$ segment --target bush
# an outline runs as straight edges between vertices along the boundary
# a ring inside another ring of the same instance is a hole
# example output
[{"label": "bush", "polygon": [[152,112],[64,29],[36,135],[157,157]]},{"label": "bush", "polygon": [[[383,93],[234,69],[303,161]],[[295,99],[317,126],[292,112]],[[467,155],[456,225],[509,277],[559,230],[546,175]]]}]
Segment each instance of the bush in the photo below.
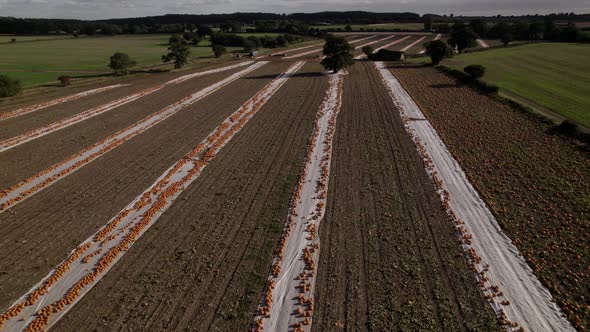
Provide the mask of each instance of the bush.
[{"label": "bush", "polygon": [[131,59],[126,53],[116,52],[110,58],[110,62],[109,67],[114,70],[115,75],[124,75],[128,74],[129,68],[134,66],[137,63]]},{"label": "bush", "polygon": [[22,88],[21,81],[17,79],[14,79],[4,75],[0,75],[0,97],[4,98],[5,97],[10,97],[15,95],[21,92]]},{"label": "bush", "polygon": [[373,47],[369,46],[365,46],[363,48],[362,46],[362,51],[368,58],[372,53],[373,55],[374,50]]},{"label": "bush", "polygon": [[480,78],[484,76],[486,69],[484,66],[480,65],[469,65],[464,68],[464,72],[468,74],[471,78],[475,80]]},{"label": "bush", "polygon": [[71,85],[71,78],[70,76],[62,75],[63,76],[59,76],[58,79],[61,83],[63,87],[67,87],[67,86]]},{"label": "bush", "polygon": [[15,43],[16,42],[16,38],[12,38],[11,41],[11,43]]},{"label": "bush", "polygon": [[213,46],[212,44],[212,49],[216,58],[218,58],[222,56],[222,55],[226,53],[226,49],[224,46],[215,44]]}]

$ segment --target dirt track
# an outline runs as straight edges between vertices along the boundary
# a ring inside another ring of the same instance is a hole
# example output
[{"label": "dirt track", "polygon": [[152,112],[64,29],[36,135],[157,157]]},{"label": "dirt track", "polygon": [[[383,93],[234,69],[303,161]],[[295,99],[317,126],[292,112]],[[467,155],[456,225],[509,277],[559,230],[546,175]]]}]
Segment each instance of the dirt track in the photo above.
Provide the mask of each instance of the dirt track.
[{"label": "dirt track", "polygon": [[[0,308],[5,308],[29,289],[65,257],[67,253],[103,225],[158,177],[161,173],[202,140],[214,127],[279,73],[288,67],[289,63],[276,63],[267,65],[198,102],[129,142],[12,209],[14,213],[7,212],[0,215],[0,227],[3,231],[3,236],[0,240],[0,272]],[[219,98],[230,90],[233,98]]]},{"label": "dirt track", "polygon": [[495,317],[485,301],[463,256],[451,222],[445,213],[416,151],[415,145],[405,133],[397,110],[370,64],[357,63],[345,81],[343,106],[336,133],[327,213],[319,234],[322,245],[317,286],[317,310],[314,316],[314,331],[342,329],[351,330],[469,330],[496,330]]},{"label": "dirt track", "polygon": [[[178,200],[107,275],[54,329],[59,330],[127,329],[132,328],[161,330],[182,329],[244,330],[251,323],[284,219],[316,111],[326,86],[326,77],[312,75],[321,68],[316,65],[302,69],[307,74],[292,78],[286,84],[232,141]],[[252,81],[268,81],[265,75]]]}]

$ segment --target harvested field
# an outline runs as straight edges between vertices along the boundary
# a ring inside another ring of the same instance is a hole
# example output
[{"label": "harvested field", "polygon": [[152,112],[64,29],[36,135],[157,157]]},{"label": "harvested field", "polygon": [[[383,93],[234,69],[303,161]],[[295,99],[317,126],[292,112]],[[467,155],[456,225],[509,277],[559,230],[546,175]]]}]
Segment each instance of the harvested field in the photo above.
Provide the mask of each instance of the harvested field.
[{"label": "harvested field", "polygon": [[[141,135],[129,141],[117,149],[11,209],[9,212],[0,214],[0,226],[3,230],[0,248],[1,265],[0,270],[6,272],[0,276],[0,307],[5,308],[28,290],[64,258],[68,252],[99,229],[107,221],[136,197],[171,165],[201,141],[224,119],[277,75],[288,67],[289,63],[272,63],[229,85],[222,90],[198,102]],[[219,98],[226,89],[232,92],[232,98]]]},{"label": "harvested field", "polygon": [[551,292],[566,315],[576,328],[582,330],[590,327],[590,315],[585,307],[590,293],[590,277],[588,273],[590,240],[587,222],[590,218],[589,190],[590,168],[590,158],[564,138],[548,133],[549,127],[529,117],[489,98],[479,94],[430,68],[406,68],[393,68],[394,73],[412,96],[442,138],[473,184],[492,211],[504,231],[518,248],[535,274]]},{"label": "harvested field", "polygon": [[[117,266],[55,327],[59,330],[102,329],[106,327],[118,329],[140,326],[144,329],[166,330],[193,327],[196,320],[204,330],[245,330],[251,322],[272,260],[272,254],[287,212],[288,204],[300,167],[315,115],[323,96],[327,82],[325,77],[313,75],[320,69],[317,64],[305,68],[301,76],[292,78],[285,85],[234,139],[156,224],[142,237]],[[115,307],[105,305],[97,308],[95,303],[118,303]],[[175,241],[163,240],[171,238],[179,239]],[[174,227],[164,226],[174,222]]]},{"label": "harvested field", "polygon": [[387,330],[393,326],[398,330],[492,330],[496,329],[495,315],[484,299],[457,241],[452,222],[442,209],[440,201],[411,139],[405,134],[400,116],[386,89],[370,63],[357,63],[345,79],[343,105],[336,129],[326,215],[318,233],[322,246],[319,261],[315,311],[313,329],[319,331],[341,328],[348,330]]}]

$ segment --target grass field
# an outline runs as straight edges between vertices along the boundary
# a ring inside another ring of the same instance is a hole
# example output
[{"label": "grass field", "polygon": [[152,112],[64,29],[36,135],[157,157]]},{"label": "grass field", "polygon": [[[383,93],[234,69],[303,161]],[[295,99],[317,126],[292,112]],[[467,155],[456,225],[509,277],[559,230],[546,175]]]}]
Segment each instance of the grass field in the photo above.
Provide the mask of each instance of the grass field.
[{"label": "grass field", "polygon": [[48,40],[59,39],[71,39],[74,37],[70,35],[56,35],[24,36],[4,35],[0,35],[0,43],[10,43],[13,38],[16,39],[16,42],[24,42]]},{"label": "grass field", "polygon": [[[34,42],[18,43],[24,37],[16,37],[18,42],[5,44],[0,49],[0,73],[6,75],[21,79],[26,86],[55,81],[57,77],[63,74],[74,76],[94,75],[107,72],[111,69],[107,67],[110,55],[118,51],[127,53],[137,62],[139,67],[161,63],[161,57],[166,51],[169,35],[136,35],[134,36],[122,36],[52,40]],[[213,55],[209,44],[206,40],[201,46],[191,48],[191,58],[206,57]],[[10,36],[3,36],[0,38],[10,38]],[[26,36],[33,39],[35,36]],[[228,48],[232,50],[238,48]]]},{"label": "grass field", "polygon": [[445,61],[442,64],[455,68],[461,69],[470,64],[481,64],[487,67],[487,71],[484,80],[497,85],[502,89],[527,99],[539,105],[550,109],[590,128],[590,75],[590,64],[587,60],[590,56],[590,45],[578,44],[556,44],[542,43],[511,48],[490,50],[483,52],[464,54]]},{"label": "grass field", "polygon": [[[392,30],[396,29],[407,30],[423,30],[423,23],[382,23],[380,24],[351,25],[353,31],[360,31],[360,29],[379,29]],[[343,29],[346,27],[346,23],[341,25],[323,25],[313,26],[313,27],[325,30],[330,29],[330,30],[335,29]]]}]

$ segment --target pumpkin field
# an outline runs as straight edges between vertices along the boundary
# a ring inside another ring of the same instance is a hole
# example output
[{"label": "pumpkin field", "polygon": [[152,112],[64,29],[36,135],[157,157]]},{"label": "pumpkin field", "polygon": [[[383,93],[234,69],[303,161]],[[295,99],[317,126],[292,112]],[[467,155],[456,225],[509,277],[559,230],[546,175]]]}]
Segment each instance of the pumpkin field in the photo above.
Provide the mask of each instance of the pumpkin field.
[{"label": "pumpkin field", "polygon": [[437,33],[345,33],[356,64],[332,74],[322,67],[322,41],[245,58],[228,58],[185,69],[112,78],[66,88],[32,90],[0,104],[0,331],[174,330],[225,331],[405,331],[428,330],[471,331],[582,331],[590,328],[589,285],[590,160],[586,151],[536,118],[485,95],[429,66],[366,61],[363,46],[423,55],[425,42],[448,37]]}]

